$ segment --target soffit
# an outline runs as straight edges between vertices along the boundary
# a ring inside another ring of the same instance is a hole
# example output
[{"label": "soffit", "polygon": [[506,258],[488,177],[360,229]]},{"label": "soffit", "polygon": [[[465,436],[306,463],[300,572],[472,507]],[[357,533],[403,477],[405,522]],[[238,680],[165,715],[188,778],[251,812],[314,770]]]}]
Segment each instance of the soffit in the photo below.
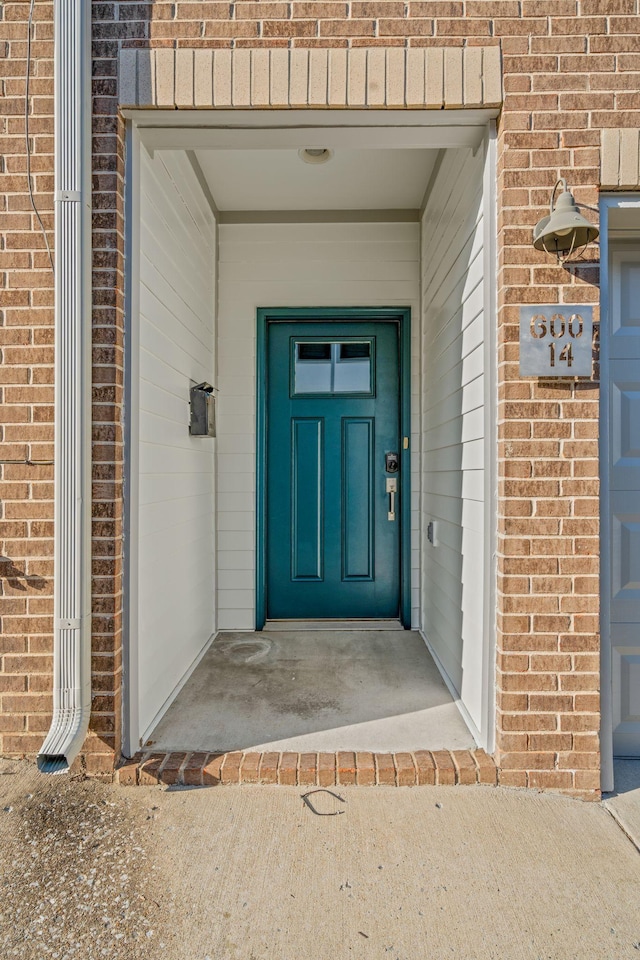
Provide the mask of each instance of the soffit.
[{"label": "soffit", "polygon": [[[434,150],[380,149],[376,150],[338,149],[330,161],[320,165],[308,164],[301,161],[296,150],[196,150],[196,157],[216,204],[221,211],[314,210],[419,209],[438,153]],[[332,147],[330,131],[326,146]]]}]

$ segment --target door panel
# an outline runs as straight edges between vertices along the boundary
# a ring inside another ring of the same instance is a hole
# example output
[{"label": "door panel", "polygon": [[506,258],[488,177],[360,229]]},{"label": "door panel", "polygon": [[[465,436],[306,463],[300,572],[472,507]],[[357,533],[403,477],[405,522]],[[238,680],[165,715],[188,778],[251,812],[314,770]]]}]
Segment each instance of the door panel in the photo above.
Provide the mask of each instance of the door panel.
[{"label": "door panel", "polygon": [[637,247],[629,245],[625,250],[621,248],[613,253],[613,272],[612,305],[610,321],[610,359],[633,357],[640,358],[640,258],[640,251]]},{"label": "door panel", "polygon": [[398,505],[394,521],[389,519],[385,453],[400,451],[399,328],[394,322],[283,322],[269,322],[267,334],[266,551],[266,606],[268,619],[359,619],[396,618],[400,611],[400,514]]},{"label": "door panel", "polygon": [[610,356],[607,386],[609,394],[609,442],[608,459],[609,481],[608,517],[610,548],[608,560],[608,583],[610,607],[610,630],[612,654],[613,718],[614,756],[640,756],[640,246],[621,244],[612,254],[610,318],[608,343]]},{"label": "door panel", "polygon": [[372,580],[374,573],[374,436],[375,422],[373,418],[342,418],[342,431],[343,500],[342,523],[343,579]]},{"label": "door panel", "polygon": [[292,580],[322,580],[323,538],[323,485],[324,465],[323,420],[319,418],[293,418],[292,423],[291,544]]},{"label": "door panel", "polygon": [[640,491],[640,360],[616,360],[611,362],[609,379],[611,414],[611,490],[627,490]]}]

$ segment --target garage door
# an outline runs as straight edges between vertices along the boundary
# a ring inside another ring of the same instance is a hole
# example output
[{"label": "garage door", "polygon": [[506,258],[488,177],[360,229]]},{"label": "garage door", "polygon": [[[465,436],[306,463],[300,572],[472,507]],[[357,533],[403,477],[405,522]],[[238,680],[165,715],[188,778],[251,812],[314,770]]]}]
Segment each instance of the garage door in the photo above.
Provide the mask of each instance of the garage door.
[{"label": "garage door", "polygon": [[611,270],[611,293],[608,336],[609,356],[606,385],[609,399],[608,461],[609,479],[608,516],[609,530],[609,557],[604,559],[603,571],[609,593],[613,699],[613,743],[615,756],[640,757],[640,244],[620,243],[612,249]]}]

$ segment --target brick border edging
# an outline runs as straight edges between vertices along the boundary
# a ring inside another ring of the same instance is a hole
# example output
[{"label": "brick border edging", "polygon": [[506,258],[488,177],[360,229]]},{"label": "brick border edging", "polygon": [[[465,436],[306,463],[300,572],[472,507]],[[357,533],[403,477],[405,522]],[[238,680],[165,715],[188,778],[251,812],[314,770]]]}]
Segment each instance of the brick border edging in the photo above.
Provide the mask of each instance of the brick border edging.
[{"label": "brick border edging", "polygon": [[324,787],[344,785],[376,786],[471,785],[477,784],[495,786],[499,783],[499,771],[493,758],[482,750],[433,751],[419,750],[412,752],[384,753],[341,751],[335,753],[251,752],[207,753],[203,752],[139,753],[124,762],[115,772],[115,779],[121,786],[156,785],[211,786],[250,783]]}]

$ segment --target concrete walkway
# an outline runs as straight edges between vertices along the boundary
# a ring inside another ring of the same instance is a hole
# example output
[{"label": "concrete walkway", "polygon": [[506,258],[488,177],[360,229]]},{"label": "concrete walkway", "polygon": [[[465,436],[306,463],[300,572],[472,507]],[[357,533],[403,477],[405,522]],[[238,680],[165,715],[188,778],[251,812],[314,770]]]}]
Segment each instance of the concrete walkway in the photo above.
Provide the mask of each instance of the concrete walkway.
[{"label": "concrete walkway", "polygon": [[318,809],[345,811],[337,816],[316,816],[302,804],[300,788],[244,786],[186,790],[129,789],[38,775],[30,764],[1,762],[0,849],[0,956],[25,960],[60,958],[126,960],[395,960],[636,960],[640,955],[640,855],[603,806],[529,792],[478,787],[340,788],[345,803],[317,794]]},{"label": "concrete walkway", "polygon": [[280,631],[270,630],[257,633],[220,633],[150,737],[154,751],[323,751],[350,750],[379,752],[474,748],[474,741],[418,632],[401,630],[320,630]]},{"label": "concrete walkway", "polygon": [[604,796],[604,804],[640,851],[640,759],[615,759],[614,764],[614,775],[615,791]]}]

